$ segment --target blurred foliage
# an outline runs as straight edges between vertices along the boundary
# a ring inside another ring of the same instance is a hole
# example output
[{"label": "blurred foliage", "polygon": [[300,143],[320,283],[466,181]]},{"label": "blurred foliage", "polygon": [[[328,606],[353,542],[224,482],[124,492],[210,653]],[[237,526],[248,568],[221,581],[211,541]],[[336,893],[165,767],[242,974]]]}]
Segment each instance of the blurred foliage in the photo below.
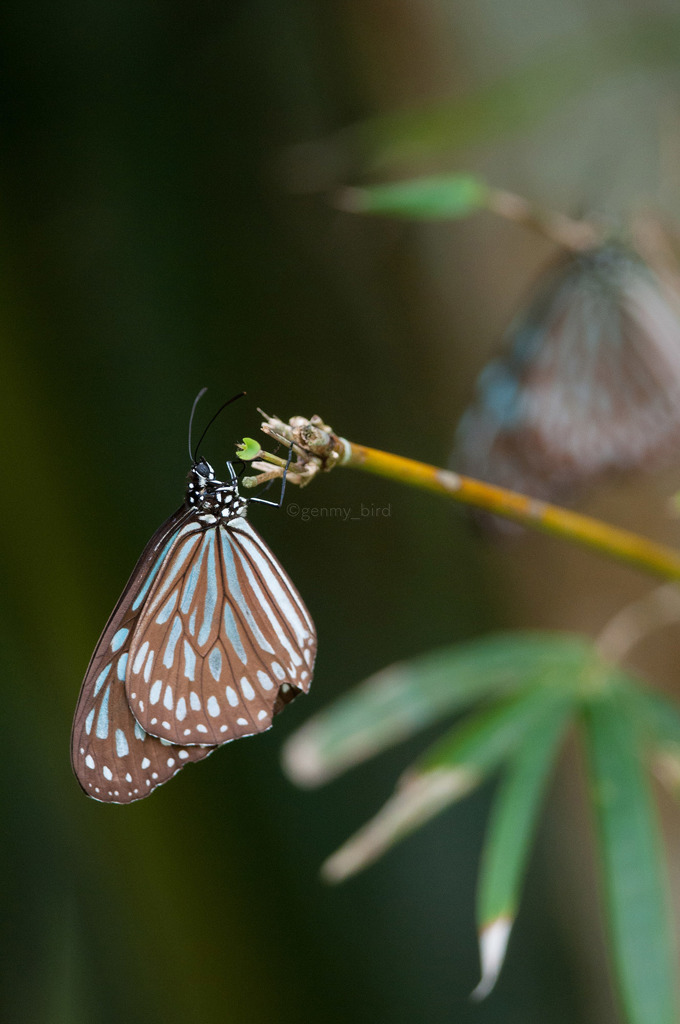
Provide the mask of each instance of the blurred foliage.
[{"label": "blurred foliage", "polygon": [[[293,147],[380,112],[365,68],[414,105],[423,90],[384,57],[416,47],[424,74],[443,55],[446,91],[424,82],[429,101],[450,93],[452,70],[480,129],[457,138],[495,144],[513,123],[488,72],[502,53],[512,54],[534,115],[515,119],[513,131],[538,123],[566,94],[560,67],[590,112],[597,87],[610,87],[613,66],[600,58],[605,32],[585,21],[582,40],[565,46],[562,60],[517,49],[516,26],[528,25],[521,5],[487,4],[483,26],[472,4],[435,33],[416,38],[407,19],[442,18],[442,5],[314,5],[301,0],[192,4],[27,3],[0,12],[2,126],[0,173],[0,413],[3,438],[0,646],[8,744],[4,775],[2,1017],[10,1022],[217,1021],[437,1021],[570,1022],[614,1019],[588,978],[579,947],[557,909],[545,915],[551,885],[536,866],[509,981],[501,977],[496,998],[473,1008],[466,1000],[478,974],[470,946],[475,868],[488,793],[432,834],[343,891],[324,889],[316,878],[321,859],[384,794],[397,760],[304,799],[279,776],[278,749],[306,711],[297,702],[268,735],[221,751],[141,804],[121,809],[86,801],[70,773],[67,744],[78,687],[95,640],[145,541],[182,498],[188,410],[199,387],[208,384],[215,405],[242,387],[250,396],[212,433],[205,455],[220,466],[240,437],[257,429],[256,405],[281,414],[319,412],[343,432],[403,452],[444,465],[455,418],[456,387],[469,354],[479,350],[466,324],[418,288],[441,266],[446,297],[468,292],[468,311],[502,308],[512,275],[495,275],[494,293],[482,304],[465,273],[465,248],[455,255],[456,275],[437,251],[442,236],[422,236],[415,252],[308,195],[289,193]],[[396,496],[388,482],[346,478],[325,480],[309,503],[349,506],[393,504],[393,516],[357,522],[259,512],[254,520],[293,576],[318,624],[320,649],[312,708],[382,665],[483,632],[503,614],[504,578],[464,519],[424,495]],[[673,23],[657,24],[662,59],[652,61],[641,25],[626,23],[625,62],[643,77],[651,65],[667,67],[679,35]],[[532,13],[559,50],[563,4]],[[631,106],[616,96],[628,143],[644,157]],[[542,147],[558,161],[565,189],[582,187],[560,151]],[[537,167],[530,150],[525,169],[500,155],[509,178]],[[589,164],[588,146],[565,134],[565,147]],[[438,137],[415,114],[408,135]],[[652,120],[645,78],[639,132]],[[477,256],[502,253],[479,237],[472,244]],[[316,188],[320,169],[311,159],[305,170]]]},{"label": "blurred foliage", "polygon": [[342,209],[369,214],[384,214],[421,219],[435,219],[463,217],[484,207],[487,195],[487,187],[475,177],[461,175],[436,176],[382,185],[377,185],[363,189],[347,189],[338,196],[338,204]]},{"label": "blurred foliage", "polygon": [[[637,682],[603,659],[595,648],[577,638],[519,633],[489,638],[406,665],[390,667],[309,722],[287,742],[286,762],[292,778],[314,784],[446,714],[451,708],[485,700],[428,749],[405,771],[392,797],[367,824],[328,859],[323,870],[330,881],[341,881],[370,865],[398,841],[480,785],[492,772],[503,771],[483,852],[476,909],[483,977],[474,994],[488,996],[500,972],[519,902],[522,881],[542,795],[569,722],[584,721],[583,738],[588,762],[593,810],[598,827],[605,910],[617,983],[627,1022],[670,1024],[680,1016],[680,994],[677,989],[676,952],[669,912],[667,875],[658,824],[643,766],[664,752],[665,763],[674,762],[675,772],[665,772],[678,787],[678,708],[658,700],[651,701]],[[351,720],[361,721],[361,745],[357,745]],[[403,707],[398,726],[393,707]]]}]

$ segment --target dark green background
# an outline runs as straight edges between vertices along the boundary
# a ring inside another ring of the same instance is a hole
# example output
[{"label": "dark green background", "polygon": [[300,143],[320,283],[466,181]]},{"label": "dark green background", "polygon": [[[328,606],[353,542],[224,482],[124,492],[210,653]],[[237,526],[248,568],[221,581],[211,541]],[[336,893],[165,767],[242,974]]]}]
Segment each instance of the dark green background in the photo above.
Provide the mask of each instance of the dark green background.
[{"label": "dark green background", "polygon": [[[209,3],[25,1],[3,5],[0,15],[0,304],[2,496],[0,624],[3,743],[1,848],[3,1020],[30,1024],[333,1022],[575,1022],[586,1018],[571,938],[551,903],[554,883],[537,864],[497,993],[480,1007],[466,1001],[478,978],[474,933],[474,880],[489,791],[441,818],[358,879],[334,890],[318,881],[319,863],[378,807],[421,744],[417,741],[317,793],[298,792],[278,768],[281,741],[313,711],[382,665],[499,624],[501,599],[482,542],[458,509],[376,479],[338,471],[289,499],[308,506],[391,505],[390,518],[302,520],[270,509],[254,509],[251,518],[291,573],[318,625],[319,653],[313,693],[287,711],[269,734],[224,749],[141,803],[123,809],[87,801],[71,775],[68,754],[71,714],[92,647],[145,541],[182,499],[188,411],[200,386],[210,387],[198,420],[240,388],[249,395],[223,415],[204,446],[215,466],[232,456],[235,440],[258,432],[257,405],[283,416],[319,413],[340,432],[359,441],[445,465],[456,418],[482,356],[474,349],[497,334],[517,296],[517,235],[504,256],[484,219],[479,237],[461,225],[459,248],[440,260],[450,228],[431,228],[425,236],[341,214],[322,195],[291,190],[290,181],[322,173],[291,147],[324,135],[384,105],[415,100],[438,82],[421,68],[446,67],[447,87],[473,80],[474,54],[453,30],[412,39],[417,54],[401,67],[419,13],[402,4],[317,4],[291,0]],[[485,75],[501,67],[502,25],[483,63]],[[506,162],[507,185],[532,187],[519,165]],[[479,334],[480,303],[494,312]],[[470,285],[479,262],[482,295]]]}]

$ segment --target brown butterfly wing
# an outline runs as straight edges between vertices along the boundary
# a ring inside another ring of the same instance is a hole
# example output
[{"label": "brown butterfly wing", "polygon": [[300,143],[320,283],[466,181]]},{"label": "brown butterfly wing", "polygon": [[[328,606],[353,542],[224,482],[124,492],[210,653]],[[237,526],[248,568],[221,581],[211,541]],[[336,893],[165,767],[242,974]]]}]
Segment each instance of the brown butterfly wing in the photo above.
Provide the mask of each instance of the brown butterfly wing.
[{"label": "brown butterfly wing", "polygon": [[79,783],[87,795],[104,802],[129,803],[142,798],[173,776],[185,764],[203,759],[212,751],[210,747],[171,746],[146,733],[132,715],[126,696],[124,683],[132,640],[143,607],[147,585],[158,576],[163,562],[173,549],[176,534],[187,514],[184,506],[162,525],[146,546],[95,648],[83,682],[74,718],[71,746],[72,767]]},{"label": "brown butterfly wing", "polygon": [[148,732],[177,744],[220,744],[268,729],[283,706],[310,686],[316,650],[315,627],[294,585],[266,544],[242,517],[225,524],[186,527],[185,537],[178,543],[151,587],[132,640],[126,682],[128,700],[140,725]]}]

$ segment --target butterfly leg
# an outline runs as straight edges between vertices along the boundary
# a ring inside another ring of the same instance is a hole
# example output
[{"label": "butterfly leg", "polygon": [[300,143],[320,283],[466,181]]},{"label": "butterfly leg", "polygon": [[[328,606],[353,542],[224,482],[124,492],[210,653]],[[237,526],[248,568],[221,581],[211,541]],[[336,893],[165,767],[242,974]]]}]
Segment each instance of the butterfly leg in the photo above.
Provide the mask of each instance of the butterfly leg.
[{"label": "butterfly leg", "polygon": [[[285,466],[282,473],[281,484],[281,491],[278,501],[272,501],[258,497],[253,497],[249,499],[250,501],[269,505],[275,507],[281,507],[283,503],[285,491],[287,474],[293,455],[292,444],[289,448],[288,455]],[[273,480],[265,486],[265,491],[273,482]]]}]

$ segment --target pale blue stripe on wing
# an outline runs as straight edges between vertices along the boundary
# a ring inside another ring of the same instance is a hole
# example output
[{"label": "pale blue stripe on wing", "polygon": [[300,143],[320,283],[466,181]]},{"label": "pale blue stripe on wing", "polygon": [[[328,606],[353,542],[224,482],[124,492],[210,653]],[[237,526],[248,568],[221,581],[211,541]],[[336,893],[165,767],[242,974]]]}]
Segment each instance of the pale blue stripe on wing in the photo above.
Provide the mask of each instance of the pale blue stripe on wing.
[{"label": "pale blue stripe on wing", "polygon": [[111,662],[109,662],[99,675],[94,686],[93,697],[96,697],[100,690],[103,684],[106,679],[111,668]]},{"label": "pale blue stripe on wing", "polygon": [[182,631],[182,624],[179,616],[175,615],[166,647],[163,658],[163,665],[167,668],[171,668],[173,663],[176,645]]},{"label": "pale blue stripe on wing", "polygon": [[201,625],[198,637],[198,647],[205,646],[210,635],[217,599],[216,559],[215,554],[215,529],[207,531],[206,538],[208,549],[206,563],[206,590],[203,621]]},{"label": "pale blue stripe on wing", "polygon": [[110,644],[111,649],[114,653],[118,651],[129,634],[129,629],[123,627],[116,632]]},{"label": "pale blue stripe on wing", "polygon": [[225,630],[230,641],[236,653],[243,664],[247,664],[247,655],[243,645],[233,613],[229,605],[225,602],[224,611],[224,620]]},{"label": "pale blue stripe on wing", "polygon": [[110,685],[109,683],[104,694],[97,719],[96,734],[99,739],[105,739],[108,737],[109,725],[109,710],[108,710],[110,691]]},{"label": "pale blue stripe on wing", "polygon": [[220,531],[222,543],[222,547],[229,591],[229,596],[235,600],[258,643],[262,650],[274,654],[274,650],[263,635],[253,617],[249,607],[245,600],[238,580],[232,547],[232,541],[227,531],[221,527]]}]

